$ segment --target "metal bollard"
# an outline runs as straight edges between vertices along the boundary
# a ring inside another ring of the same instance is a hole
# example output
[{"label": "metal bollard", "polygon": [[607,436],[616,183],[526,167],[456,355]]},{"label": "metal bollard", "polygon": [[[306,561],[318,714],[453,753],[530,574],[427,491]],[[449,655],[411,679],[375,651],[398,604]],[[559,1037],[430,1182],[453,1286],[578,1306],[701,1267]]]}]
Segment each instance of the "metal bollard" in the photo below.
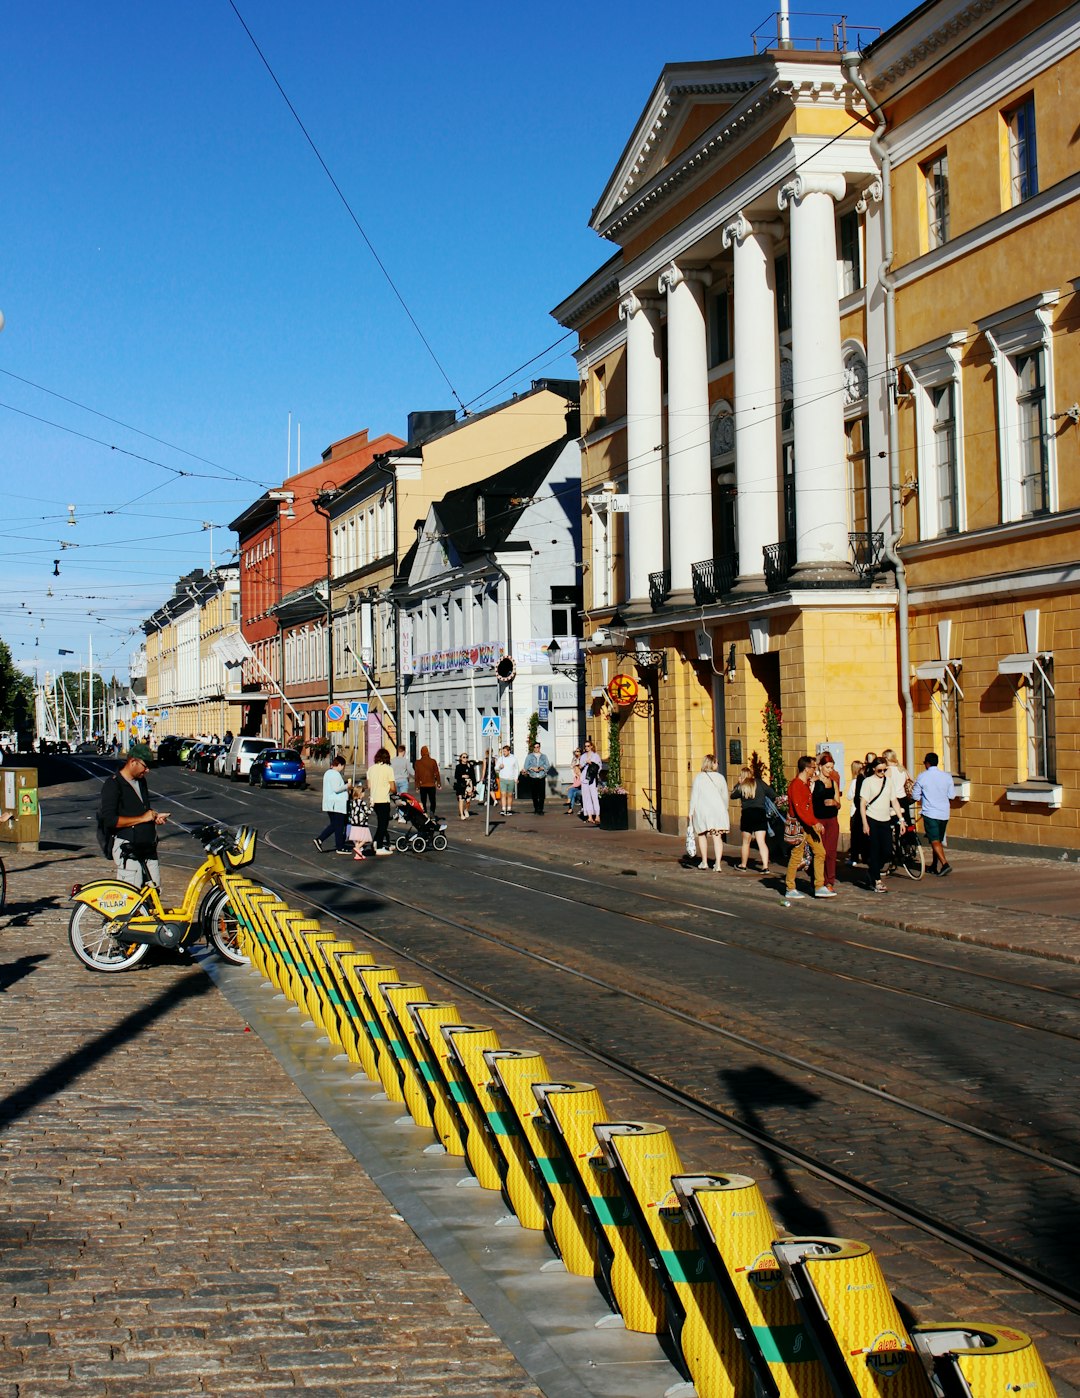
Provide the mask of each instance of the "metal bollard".
[{"label": "metal bollard", "polygon": [[790,1238],[774,1241],[772,1249],[817,1348],[837,1398],[881,1398],[884,1392],[892,1398],[933,1398],[933,1392],[874,1254],[866,1243],[840,1238]]},{"label": "metal bollard", "polygon": [[454,1098],[452,1085],[443,1068],[446,1050],[441,1035],[442,1024],[460,1023],[462,1016],[456,1005],[451,1002],[413,1002],[406,1007],[416,1032],[416,1044],[425,1079],[431,1089],[433,1128],[437,1142],[442,1144],[450,1155],[464,1157],[467,1128]]},{"label": "metal bollard", "polygon": [[740,1336],[757,1391],[764,1398],[830,1398],[832,1387],[770,1247],[778,1233],[757,1183],[745,1175],[725,1175],[674,1175],[671,1182],[688,1224],[710,1268],[736,1335]]},{"label": "metal bollard", "polygon": [[493,1104],[485,1085],[488,1079],[487,1066],[482,1058],[483,1049],[499,1047],[498,1034],[491,1027],[464,1024],[445,1024],[440,1029],[447,1051],[444,1068],[452,1082],[452,1090],[467,1128],[465,1145],[468,1162],[481,1187],[502,1192],[507,1204],[513,1207],[512,1201],[504,1188],[505,1160],[495,1141],[489,1117]]},{"label": "metal bollard", "polygon": [[619,1184],[646,1251],[664,1289],[667,1325],[677,1353],[681,1352],[685,1375],[692,1380],[699,1398],[753,1398],[752,1372],[707,1263],[671,1186],[672,1177],[682,1171],[681,1161],[667,1128],[657,1124],[629,1123],[597,1123],[594,1131],[606,1161]]},{"label": "metal bollard", "polygon": [[429,1002],[428,992],[419,982],[383,982],[379,988],[386,1010],[384,1022],[391,1026],[391,1047],[400,1066],[405,1103],[414,1122],[419,1127],[431,1129],[433,1125],[431,1089],[427,1080],[427,1068],[416,1040],[416,1030],[406,1008],[411,1004]]},{"label": "metal bollard", "polygon": [[547,1066],[541,1054],[508,1049],[486,1050],[484,1056],[499,1085],[507,1110],[513,1113],[529,1153],[530,1185],[544,1214],[549,1240],[570,1274],[594,1278],[597,1268],[597,1240],[591,1221],[585,1213],[565,1162],[532,1092],[532,1083],[549,1081]]},{"label": "metal bollard", "polygon": [[665,1304],[659,1280],[649,1261],[617,1182],[602,1157],[593,1128],[608,1117],[599,1092],[591,1083],[533,1083],[533,1092],[578,1188],[580,1201],[592,1221],[598,1237],[599,1277],[611,1303],[621,1314],[627,1328],[640,1333],[659,1334],[665,1327]]},{"label": "metal bollard", "polygon": [[1023,1393],[1026,1398],[1056,1398],[1052,1381],[1030,1336],[1012,1328],[990,1325],[957,1323],[916,1326],[910,1331],[916,1349],[931,1374],[934,1390],[944,1398],[997,1398],[1001,1395]]}]

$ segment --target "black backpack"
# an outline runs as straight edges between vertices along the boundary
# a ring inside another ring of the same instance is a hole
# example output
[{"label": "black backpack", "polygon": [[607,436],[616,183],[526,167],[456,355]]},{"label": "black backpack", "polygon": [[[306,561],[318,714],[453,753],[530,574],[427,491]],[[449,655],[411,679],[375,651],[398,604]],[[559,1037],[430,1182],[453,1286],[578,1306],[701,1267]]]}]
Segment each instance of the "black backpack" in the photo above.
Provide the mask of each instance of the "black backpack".
[{"label": "black backpack", "polygon": [[104,795],[108,781],[116,781],[117,777],[112,777],[103,782],[96,817],[96,835],[97,843],[102,854],[107,858],[111,858],[111,846],[113,837],[115,833],[114,829],[106,827],[103,809]]}]

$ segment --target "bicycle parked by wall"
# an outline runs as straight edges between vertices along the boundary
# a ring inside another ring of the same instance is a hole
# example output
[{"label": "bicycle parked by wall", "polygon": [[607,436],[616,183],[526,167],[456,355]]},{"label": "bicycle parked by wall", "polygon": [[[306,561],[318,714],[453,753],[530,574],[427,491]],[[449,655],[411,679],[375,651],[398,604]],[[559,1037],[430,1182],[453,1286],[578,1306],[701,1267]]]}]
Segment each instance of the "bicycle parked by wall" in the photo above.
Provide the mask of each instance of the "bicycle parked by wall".
[{"label": "bicycle parked by wall", "polygon": [[158,889],[149,881],[140,889],[112,877],[73,887],[72,896],[77,904],[69,921],[69,941],[76,956],[91,970],[108,973],[129,971],[143,959],[152,945],[173,951],[204,939],[226,960],[237,965],[248,964],[239,940],[239,923],[224,886],[224,876],[253,861],[258,831],[243,825],[233,833],[213,823],[184,828],[205,845],[206,857],[192,875],[180,907],[165,908]]}]

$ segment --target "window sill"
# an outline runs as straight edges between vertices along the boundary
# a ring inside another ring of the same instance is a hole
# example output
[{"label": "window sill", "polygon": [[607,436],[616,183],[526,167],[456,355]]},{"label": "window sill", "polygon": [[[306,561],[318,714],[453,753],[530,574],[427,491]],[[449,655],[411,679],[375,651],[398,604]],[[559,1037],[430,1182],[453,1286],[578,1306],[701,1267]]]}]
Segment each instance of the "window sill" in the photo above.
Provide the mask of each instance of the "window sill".
[{"label": "window sill", "polygon": [[1005,794],[1005,800],[1013,804],[1035,804],[1044,805],[1051,809],[1057,809],[1062,805],[1063,787],[1059,784],[1036,781],[1017,783],[1007,788]]},{"label": "window sill", "polygon": [[971,797],[971,781],[967,779],[963,779],[954,777],[954,789],[956,793],[955,800],[962,803],[970,801]]}]

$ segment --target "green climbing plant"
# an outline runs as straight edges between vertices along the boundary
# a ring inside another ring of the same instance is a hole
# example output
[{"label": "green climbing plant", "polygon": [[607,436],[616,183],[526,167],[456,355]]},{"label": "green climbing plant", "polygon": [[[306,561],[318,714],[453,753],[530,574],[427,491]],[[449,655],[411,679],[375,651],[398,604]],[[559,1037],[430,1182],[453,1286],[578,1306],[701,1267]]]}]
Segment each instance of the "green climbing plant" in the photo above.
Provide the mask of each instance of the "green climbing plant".
[{"label": "green climbing plant", "polygon": [[537,736],[540,722],[539,713],[535,711],[530,716],[528,727],[528,741],[527,748],[530,753],[537,740]]},{"label": "green climbing plant", "polygon": [[784,792],[787,786],[784,768],[782,732],[782,710],[770,700],[766,704],[762,711],[768,757],[769,782],[777,792]]},{"label": "green climbing plant", "polygon": [[619,719],[616,714],[610,714],[608,721],[608,747],[606,789],[613,792],[622,791],[621,758],[621,729]]}]

